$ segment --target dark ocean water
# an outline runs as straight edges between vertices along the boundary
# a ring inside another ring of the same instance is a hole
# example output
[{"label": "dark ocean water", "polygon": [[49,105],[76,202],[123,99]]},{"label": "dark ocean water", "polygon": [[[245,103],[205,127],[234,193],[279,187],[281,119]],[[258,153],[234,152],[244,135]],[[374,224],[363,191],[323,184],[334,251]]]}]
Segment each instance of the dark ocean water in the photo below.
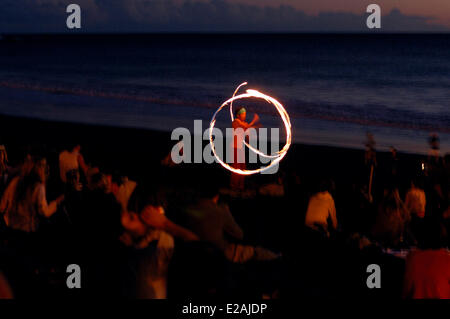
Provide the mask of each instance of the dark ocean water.
[{"label": "dark ocean water", "polygon": [[[231,96],[236,86],[245,81],[249,83],[248,87],[270,94],[283,103],[292,119],[294,142],[361,148],[363,144],[365,132],[370,131],[374,134],[379,149],[387,149],[391,144],[401,151],[422,153],[427,151],[427,138],[431,132],[439,132],[443,152],[450,152],[450,34],[436,35],[199,35],[105,36],[70,38],[65,37],[5,38],[0,42],[0,113],[53,120],[156,129],[170,131],[179,126],[192,127],[193,119],[203,119],[206,126],[217,107]],[[264,125],[278,126],[275,109],[265,104],[244,103],[249,109],[249,113],[258,112]]]}]

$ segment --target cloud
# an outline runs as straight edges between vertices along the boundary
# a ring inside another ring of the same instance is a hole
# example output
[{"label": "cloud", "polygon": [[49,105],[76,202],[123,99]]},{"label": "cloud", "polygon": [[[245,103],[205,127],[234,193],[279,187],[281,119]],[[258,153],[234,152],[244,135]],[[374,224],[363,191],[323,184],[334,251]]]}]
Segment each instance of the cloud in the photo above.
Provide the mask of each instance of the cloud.
[{"label": "cloud", "polygon": [[[82,9],[82,32],[359,32],[369,31],[366,27],[366,13],[357,14],[345,12],[322,12],[317,15],[309,15],[289,5],[281,5],[277,7],[260,6],[241,3],[231,3],[224,0],[183,0],[69,0],[2,0],[0,7],[0,32],[6,33],[23,32],[69,32],[65,25],[67,14],[64,10],[69,3],[78,3]],[[419,32],[450,31],[448,28],[433,23],[433,17],[411,16],[402,14],[398,9],[394,9],[388,14],[382,17],[382,32]]]}]

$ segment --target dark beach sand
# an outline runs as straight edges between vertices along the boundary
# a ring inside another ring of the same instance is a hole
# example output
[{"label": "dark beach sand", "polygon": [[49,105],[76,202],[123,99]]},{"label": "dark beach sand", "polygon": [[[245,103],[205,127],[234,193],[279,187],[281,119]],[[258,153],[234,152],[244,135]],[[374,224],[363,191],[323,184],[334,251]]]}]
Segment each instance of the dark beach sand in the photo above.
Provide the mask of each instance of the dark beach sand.
[{"label": "dark beach sand", "polygon": [[[82,152],[87,162],[109,171],[116,170],[133,178],[143,178],[157,175],[161,171],[159,163],[170,151],[177,141],[171,141],[170,133],[150,130],[88,125],[84,124],[52,122],[33,119],[13,117],[0,115],[0,143],[6,145],[10,161],[13,165],[26,147],[49,154],[57,153],[70,143],[79,143],[82,147]],[[366,175],[364,169],[364,150],[297,144],[293,144],[280,165],[279,171],[286,175],[299,174],[303,176],[326,175],[335,179],[337,183],[350,181],[361,182],[366,180]],[[183,164],[183,172],[191,171],[201,175],[214,177],[221,186],[227,186],[229,175],[219,164]],[[421,159],[425,159],[423,155],[403,154],[398,154],[404,171],[419,169]],[[247,179],[252,184],[262,184],[274,176],[257,174]],[[384,170],[389,160],[390,153],[378,152],[379,170]],[[178,181],[172,181],[178,183],[183,182],[182,175]],[[362,142],[365,137],[361,136]]]}]

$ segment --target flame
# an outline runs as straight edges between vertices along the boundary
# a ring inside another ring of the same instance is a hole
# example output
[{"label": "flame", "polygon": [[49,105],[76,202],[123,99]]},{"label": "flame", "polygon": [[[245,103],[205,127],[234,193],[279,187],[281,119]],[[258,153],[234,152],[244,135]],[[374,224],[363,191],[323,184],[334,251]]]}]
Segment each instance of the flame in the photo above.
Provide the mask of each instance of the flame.
[{"label": "flame", "polygon": [[[292,130],[289,116],[282,104],[272,97],[252,89],[245,90],[247,92],[236,96],[236,94],[242,86],[247,85],[246,81],[237,87],[232,97],[223,103],[216,111],[211,119],[209,135],[211,147],[214,156],[221,165],[228,170],[234,173],[242,175],[250,175],[266,171],[281,161],[285,156],[291,144]],[[225,162],[217,155],[212,135],[213,129],[215,125],[217,115],[226,105],[230,104],[230,117],[232,122],[234,120],[232,107],[233,101],[246,98],[257,98],[262,99],[271,104],[276,108],[284,124],[286,135],[286,141],[284,147],[279,151],[272,155],[266,154],[248,144],[247,142],[243,141],[244,145],[254,152],[263,157],[272,159],[269,165],[252,170],[243,170],[234,168]]]}]

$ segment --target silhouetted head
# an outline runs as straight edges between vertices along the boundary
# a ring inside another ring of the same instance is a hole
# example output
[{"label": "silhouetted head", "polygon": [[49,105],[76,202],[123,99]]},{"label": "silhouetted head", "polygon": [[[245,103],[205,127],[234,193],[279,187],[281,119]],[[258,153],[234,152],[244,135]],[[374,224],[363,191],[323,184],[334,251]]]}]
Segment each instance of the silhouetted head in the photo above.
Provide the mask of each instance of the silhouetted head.
[{"label": "silhouetted head", "polygon": [[111,192],[116,195],[121,185],[122,185],[129,179],[125,176],[121,175],[119,171],[116,170],[112,172],[111,177]]},{"label": "silhouetted head", "polygon": [[245,108],[242,108],[238,109],[236,113],[236,117],[240,119],[241,121],[245,121],[246,117],[246,110]]},{"label": "silhouetted head", "polygon": [[312,189],[313,193],[324,192],[332,192],[334,189],[334,182],[331,178],[327,177],[322,177],[318,176],[313,180],[312,185]]},{"label": "silhouetted head", "polygon": [[397,149],[395,147],[391,146],[390,147],[391,156],[394,158],[396,158],[397,154]]},{"label": "silhouetted head", "polygon": [[155,187],[138,184],[130,197],[128,204],[128,210],[134,212],[139,213],[146,209],[150,207],[157,210],[162,213],[164,213],[164,210],[167,204],[166,199],[163,193]]},{"label": "silhouetted head", "polygon": [[440,249],[446,247],[447,243],[447,232],[443,224],[437,220],[432,218],[428,219],[425,219],[424,230],[424,234],[423,238],[419,243],[419,247],[423,249]]},{"label": "silhouetted head", "polygon": [[411,186],[418,187],[416,188],[424,189],[424,185],[425,185],[423,176],[416,176],[411,179]]},{"label": "silhouetted head", "polygon": [[89,189],[90,189],[94,191],[99,191],[106,192],[107,188],[107,180],[105,175],[99,172],[94,174],[93,174],[90,179],[89,186],[88,184]]},{"label": "silhouetted head", "polygon": [[217,183],[208,183],[208,181],[205,181],[199,185],[197,190],[198,198],[203,199],[208,199],[213,200],[217,203],[219,196],[219,187],[215,184]]},{"label": "silhouetted head", "polygon": [[69,151],[70,152],[80,152],[81,150],[81,145],[78,143],[70,142],[65,145],[65,149]]},{"label": "silhouetted head", "polygon": [[72,150],[74,152],[78,152],[78,154],[81,150],[81,145],[78,144],[74,146]]},{"label": "silhouetted head", "polygon": [[80,175],[79,170],[75,169],[73,169],[66,172],[66,184],[69,189],[77,189],[77,188],[80,183]]},{"label": "silhouetted head", "polygon": [[436,150],[439,149],[440,139],[437,133],[434,133],[430,134],[428,141],[431,148]]}]

